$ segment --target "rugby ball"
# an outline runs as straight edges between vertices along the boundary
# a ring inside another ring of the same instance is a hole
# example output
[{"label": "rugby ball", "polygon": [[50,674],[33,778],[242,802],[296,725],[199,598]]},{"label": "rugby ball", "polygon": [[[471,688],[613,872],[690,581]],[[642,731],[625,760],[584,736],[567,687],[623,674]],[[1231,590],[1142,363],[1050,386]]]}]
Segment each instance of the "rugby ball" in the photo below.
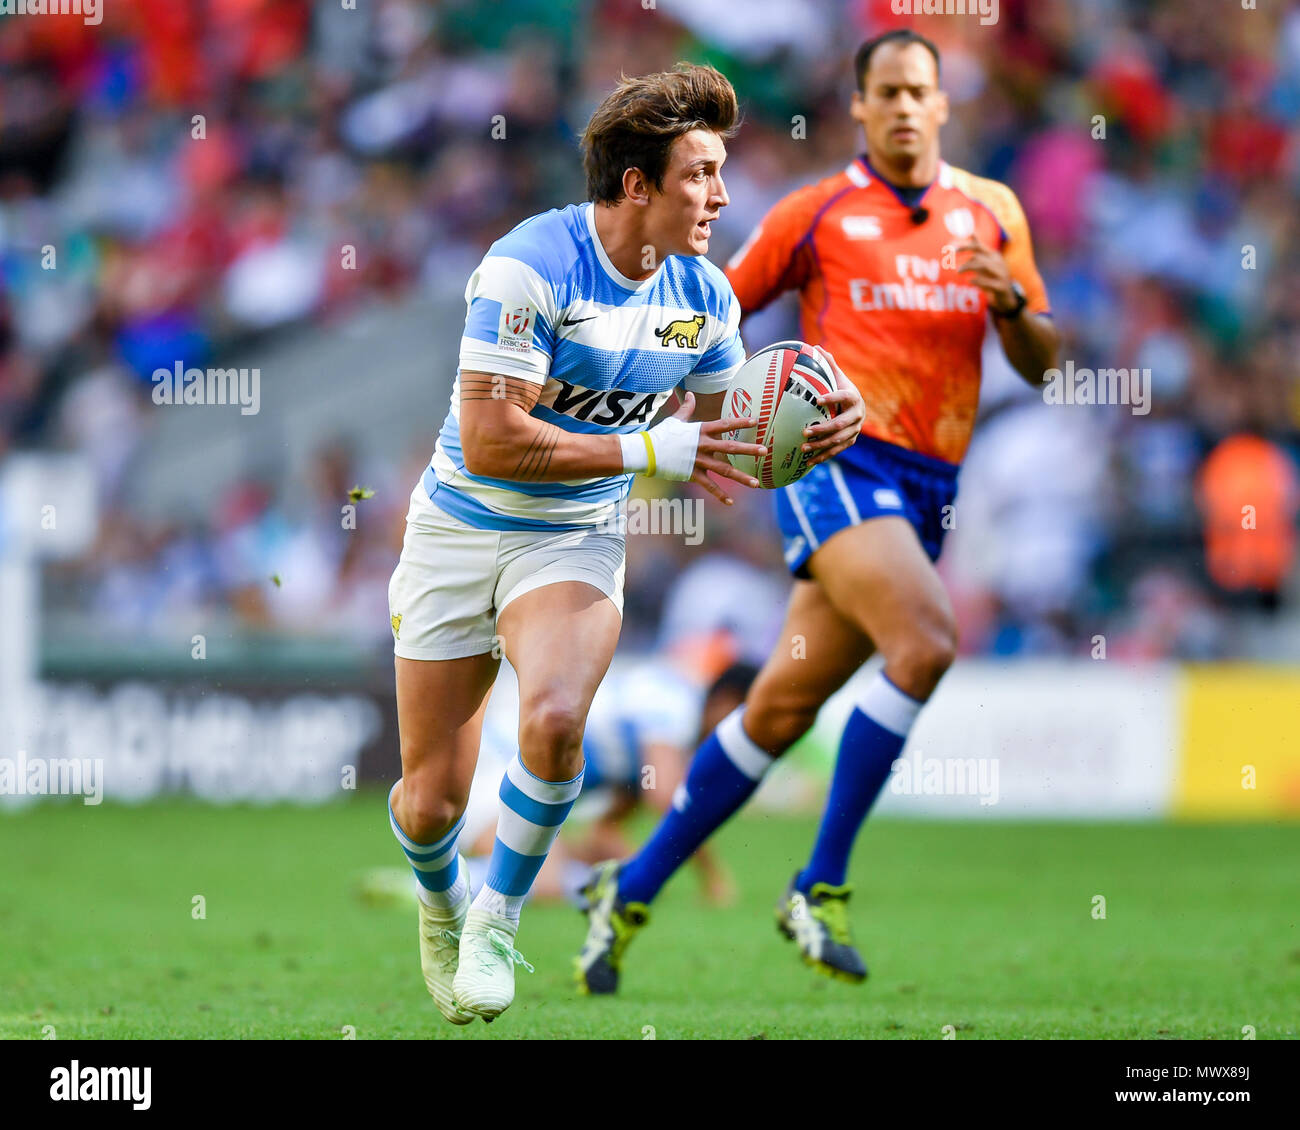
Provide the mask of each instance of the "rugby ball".
[{"label": "rugby ball", "polygon": [[723,403],[722,417],[756,417],[758,426],[729,433],[730,437],[745,443],[758,443],[768,448],[767,456],[728,455],[732,465],[758,479],[762,488],[776,489],[797,481],[806,473],[811,453],[802,452],[805,426],[830,419],[835,413],[832,406],[824,407],[818,403],[819,398],[838,388],[833,372],[809,344],[797,341],[782,341],[757,351],[741,365],[729,384]]}]

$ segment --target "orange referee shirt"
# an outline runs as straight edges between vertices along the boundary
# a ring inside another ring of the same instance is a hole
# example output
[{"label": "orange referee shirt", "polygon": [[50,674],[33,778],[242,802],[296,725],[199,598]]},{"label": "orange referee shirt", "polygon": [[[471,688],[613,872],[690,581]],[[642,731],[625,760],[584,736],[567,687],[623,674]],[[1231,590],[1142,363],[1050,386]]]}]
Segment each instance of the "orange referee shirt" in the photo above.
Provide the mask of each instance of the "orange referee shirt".
[{"label": "orange referee shirt", "polygon": [[973,234],[1002,253],[1013,276],[1025,289],[1031,314],[1050,311],[1045,288],[1035,265],[1027,222],[1017,198],[1007,186],[941,163],[938,176],[918,202],[923,219],[859,156],[842,172],[791,193],[776,204],[727,265],[726,272],[744,312],[758,311],[786,289],[799,290],[802,339],[827,349],[858,388],[867,406],[863,434],[954,464],[965,456],[977,411],[987,304],[984,294],[957,271],[966,256],[954,251]]}]

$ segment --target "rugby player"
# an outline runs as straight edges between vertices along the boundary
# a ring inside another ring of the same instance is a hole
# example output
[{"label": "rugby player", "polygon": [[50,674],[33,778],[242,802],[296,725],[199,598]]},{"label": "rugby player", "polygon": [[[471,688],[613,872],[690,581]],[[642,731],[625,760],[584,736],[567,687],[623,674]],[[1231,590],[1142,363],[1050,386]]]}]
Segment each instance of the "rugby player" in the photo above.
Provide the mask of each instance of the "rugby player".
[{"label": "rugby player", "polygon": [[[430,464],[412,491],[402,552],[389,586],[402,774],[389,795],[390,824],[419,881],[419,947],[426,985],[443,1017],[456,1024],[495,1019],[514,999],[520,907],[583,782],[583,720],[613,654],[621,626],[624,538],[617,522],[634,472],[695,483],[728,505],[732,500],[709,474],[757,486],[727,461],[728,453],[762,454],[762,447],[722,437],[756,421],[719,418],[723,391],[744,357],[738,330],[740,310],[722,272],[706,260],[712,225],[728,201],[721,171],[738,112],[733,88],[711,67],[680,65],[670,72],[623,80],[595,111],[583,136],[588,201],[526,219],[492,246],[466,285],[467,316],[451,403]],[[457,846],[488,698],[503,651],[519,676],[519,750],[501,781],[498,826],[485,883],[472,902]],[[833,393],[837,415],[815,440],[826,457],[852,444],[861,423],[861,397]],[[678,385],[686,390],[679,411],[650,426]]]},{"label": "rugby player", "polygon": [[776,923],[810,965],[831,976],[860,982],[868,971],[849,934],[847,869],[853,842],[919,712],[952,662],[958,642],[953,610],[933,564],[952,520],[957,477],[977,413],[983,340],[990,315],[1008,360],[1028,383],[1039,386],[1059,345],[1022,210],[1010,188],[950,166],[940,158],[939,131],[949,115],[936,47],[912,30],[895,30],[864,43],[857,53],[850,114],[864,130],[866,150],[838,174],[794,192],[777,203],[729,264],[727,273],[745,313],[760,309],[786,289],[799,293],[803,339],[832,352],[866,399],[866,419],[857,443],[777,494],[777,514],[794,583],[781,642],[768,659],[741,708],[724,720],[697,751],[676,804],[636,856],[600,865],[589,888],[588,936],[575,968],[581,991],[615,992],[624,951],[665,881],[751,795],[770,765],[810,728],[824,702],[877,650],[884,668],[864,686],[843,734],[821,824],[807,864],[793,876],[776,906]]}]

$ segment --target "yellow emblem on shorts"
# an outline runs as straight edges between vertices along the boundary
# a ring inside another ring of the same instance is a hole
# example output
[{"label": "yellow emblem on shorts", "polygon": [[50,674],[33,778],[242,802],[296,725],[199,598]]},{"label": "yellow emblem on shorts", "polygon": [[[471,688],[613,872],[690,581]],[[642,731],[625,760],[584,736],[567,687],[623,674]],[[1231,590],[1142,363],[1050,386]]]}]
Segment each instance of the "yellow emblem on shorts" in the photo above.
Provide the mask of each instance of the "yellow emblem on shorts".
[{"label": "yellow emblem on shorts", "polygon": [[707,317],[701,313],[689,319],[681,319],[670,322],[666,327],[654,331],[659,337],[665,347],[675,342],[687,349],[698,349],[699,334],[705,323]]},{"label": "yellow emblem on shorts", "polygon": [[392,615],[391,614],[390,620],[393,633],[395,639],[399,637],[400,627],[403,617],[401,613]]}]

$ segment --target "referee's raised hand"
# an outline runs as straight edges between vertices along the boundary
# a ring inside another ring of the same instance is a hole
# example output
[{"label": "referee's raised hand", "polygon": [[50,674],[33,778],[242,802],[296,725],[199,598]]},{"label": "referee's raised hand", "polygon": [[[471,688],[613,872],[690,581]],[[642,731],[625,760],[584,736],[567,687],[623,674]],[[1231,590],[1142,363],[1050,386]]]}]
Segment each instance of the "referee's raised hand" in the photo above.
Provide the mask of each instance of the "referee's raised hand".
[{"label": "referee's raised hand", "polygon": [[1009,267],[1000,252],[984,244],[977,235],[973,235],[956,248],[957,253],[969,256],[957,269],[986,295],[991,309],[997,313],[1008,313],[1016,307],[1017,299]]}]

